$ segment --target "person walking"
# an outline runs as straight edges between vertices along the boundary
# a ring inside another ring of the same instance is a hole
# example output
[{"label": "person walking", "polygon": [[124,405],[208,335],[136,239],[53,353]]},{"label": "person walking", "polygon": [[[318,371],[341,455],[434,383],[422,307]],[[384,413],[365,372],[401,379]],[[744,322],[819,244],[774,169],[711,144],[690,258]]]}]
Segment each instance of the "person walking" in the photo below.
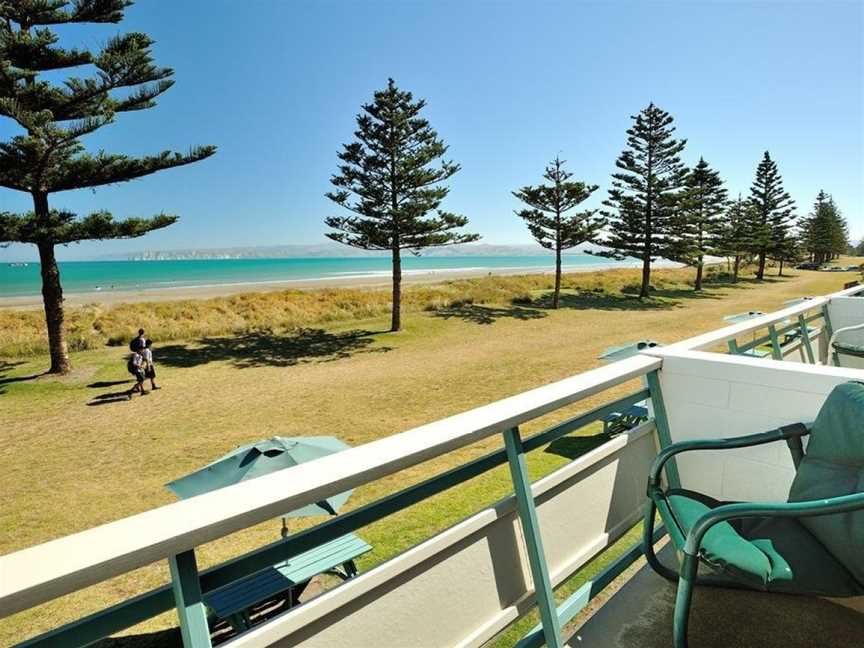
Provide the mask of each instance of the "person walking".
[{"label": "person walking", "polygon": [[142,354],[141,353],[145,367],[145,377],[150,379],[151,387],[152,390],[157,390],[161,388],[155,384],[156,373],[152,350],[152,340],[147,338]]},{"label": "person walking", "polygon": [[136,378],[136,384],[131,388],[127,394],[128,399],[131,400],[134,393],[139,392],[142,396],[147,394],[144,388],[145,374],[145,363],[142,355],[136,351],[133,351],[127,363],[127,370]]},{"label": "person walking", "polygon": [[139,328],[138,332],[138,336],[132,339],[130,343],[130,351],[135,352],[141,353],[144,349],[146,345],[147,340],[145,336],[145,332],[143,328]]}]

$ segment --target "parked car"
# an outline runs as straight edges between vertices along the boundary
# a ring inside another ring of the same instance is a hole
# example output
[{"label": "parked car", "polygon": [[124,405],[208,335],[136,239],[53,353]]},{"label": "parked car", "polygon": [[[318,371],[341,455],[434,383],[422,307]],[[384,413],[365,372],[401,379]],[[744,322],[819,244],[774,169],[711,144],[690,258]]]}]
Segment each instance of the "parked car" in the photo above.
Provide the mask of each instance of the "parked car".
[{"label": "parked car", "polygon": [[799,264],[795,266],[796,269],[803,270],[820,270],[820,264],[811,262],[805,262]]}]

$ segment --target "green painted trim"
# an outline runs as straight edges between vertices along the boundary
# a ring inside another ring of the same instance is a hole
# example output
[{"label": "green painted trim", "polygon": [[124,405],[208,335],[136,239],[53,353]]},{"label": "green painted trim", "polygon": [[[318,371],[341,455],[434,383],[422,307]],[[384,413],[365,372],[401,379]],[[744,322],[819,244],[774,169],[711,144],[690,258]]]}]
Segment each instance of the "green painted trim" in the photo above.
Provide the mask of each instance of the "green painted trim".
[{"label": "green painted trim", "polygon": [[207,619],[206,607],[203,601],[194,549],[179,554],[172,556],[168,559],[172,581],[172,586],[184,648],[211,648],[210,634]]},{"label": "green painted trim", "polygon": [[804,346],[807,358],[810,364],[815,364],[815,357],[812,346],[810,336],[810,330],[806,322],[803,313],[798,318],[801,339]]},{"label": "green painted trim", "polygon": [[736,339],[732,339],[727,342],[728,345],[729,353],[736,356],[739,352],[739,350]]},{"label": "green painted trim", "polygon": [[772,358],[776,360],[783,360],[783,355],[781,346],[779,340],[777,330],[773,324],[768,327],[772,350]]},{"label": "green painted trim", "polygon": [[535,596],[541,619],[546,646],[550,648],[561,648],[560,629],[555,600],[542,541],[524,450],[518,428],[514,427],[504,431],[503,435],[514,488],[515,496],[534,584]]},{"label": "green painted trim", "polygon": [[[501,449],[435,476],[408,488],[335,517],[323,523],[204,571],[199,574],[202,592],[209,592],[348,533],[352,532],[467,481],[507,462],[506,449]],[[143,622],[171,609],[174,603],[171,586],[163,586],[112,606],[18,644],[15,648],[66,648],[84,646]],[[536,449],[568,433],[597,421],[613,412],[620,411],[651,396],[649,390],[644,389],[560,423],[523,440],[524,451]]]},{"label": "green painted trim", "polygon": [[[656,428],[661,450],[669,447],[672,443],[669,423],[659,379],[659,369],[648,373],[646,378],[650,393],[653,407]],[[666,469],[667,480],[671,488],[679,488],[681,483],[676,461],[672,459]]]},{"label": "green painted trim", "polygon": [[746,343],[739,346],[738,348],[739,352],[746,351],[758,347],[771,341],[770,335],[765,335],[765,336],[758,338]]},{"label": "green painted trim", "polygon": [[[642,542],[637,542],[624,553],[603,569],[592,579],[585,582],[557,608],[558,621],[562,626],[569,622],[580,612],[604,589],[644,554]],[[537,624],[513,648],[540,648],[543,644],[544,639],[542,631],[542,624]],[[654,532],[652,537],[654,544],[665,535],[665,530],[661,525]]]},{"label": "green painted trim", "polygon": [[104,638],[145,621],[169,610],[175,605],[171,586],[164,586],[112,606],[15,645],[15,648],[30,648],[36,646],[40,648],[77,648],[89,645]]}]

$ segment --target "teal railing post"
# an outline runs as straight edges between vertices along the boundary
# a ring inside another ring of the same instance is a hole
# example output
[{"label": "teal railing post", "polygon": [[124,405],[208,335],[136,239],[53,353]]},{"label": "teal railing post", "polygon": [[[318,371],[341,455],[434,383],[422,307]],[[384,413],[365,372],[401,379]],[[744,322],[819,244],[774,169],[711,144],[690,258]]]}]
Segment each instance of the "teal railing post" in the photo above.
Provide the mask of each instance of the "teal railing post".
[{"label": "teal railing post", "polygon": [[825,359],[825,363],[828,365],[840,366],[839,360],[839,356],[831,345],[831,339],[833,336],[833,327],[830,318],[829,309],[827,304],[824,303],[821,310],[824,324],[824,338],[827,342],[827,351]]},{"label": "teal railing post", "polygon": [[514,427],[504,431],[503,436],[512,479],[517,506],[525,539],[529,562],[533,578],[537,603],[541,619],[545,641],[548,648],[561,648],[560,627],[554,595],[542,542],[536,510],[521,437],[518,428]]},{"label": "teal railing post", "polygon": [[[658,369],[648,373],[646,378],[651,397],[656,428],[661,449],[668,447],[672,442],[670,428],[659,379]],[[667,482],[671,488],[680,488],[681,484],[676,459],[672,457],[666,465]]]},{"label": "teal railing post", "polygon": [[802,338],[802,343],[805,349],[807,357],[809,363],[815,364],[815,358],[810,338],[809,329],[803,313],[798,316],[798,320]]},{"label": "teal railing post", "polygon": [[179,621],[184,648],[211,648],[211,643],[205,606],[203,602],[194,549],[169,557],[169,564],[172,581],[172,585]]},{"label": "teal railing post", "polygon": [[823,303],[822,310],[822,314],[824,325],[825,333],[829,341],[833,334],[833,329],[830,318],[828,305]]},{"label": "teal railing post", "polygon": [[772,358],[776,360],[783,360],[782,350],[780,345],[778,336],[775,325],[771,324],[768,328],[768,330],[772,348]]},{"label": "teal railing post", "polygon": [[737,341],[736,339],[732,339],[728,341],[729,354],[736,355],[738,354],[738,348]]}]

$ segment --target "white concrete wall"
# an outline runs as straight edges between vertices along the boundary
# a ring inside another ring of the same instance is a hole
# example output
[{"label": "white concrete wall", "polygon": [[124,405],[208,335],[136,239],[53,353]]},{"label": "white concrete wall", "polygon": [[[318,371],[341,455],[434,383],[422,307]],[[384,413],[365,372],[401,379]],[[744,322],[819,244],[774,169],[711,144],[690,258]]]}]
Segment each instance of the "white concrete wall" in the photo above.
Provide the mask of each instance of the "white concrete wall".
[{"label": "white concrete wall", "polygon": [[[771,430],[783,424],[812,421],[831,389],[836,385],[851,379],[864,380],[864,371],[766,360],[759,360],[701,352],[676,352],[663,349],[651,353],[664,359],[660,379],[673,442],[689,439],[731,437]],[[683,487],[705,493],[722,500],[785,501],[795,471],[785,441],[746,449],[691,452],[678,457],[678,465]]]},{"label": "white concrete wall", "polygon": [[[530,609],[533,603],[533,587],[522,534],[512,497],[478,513],[421,544],[268,623],[250,631],[231,642],[231,647],[294,646],[333,648],[373,645],[377,648],[428,648],[482,645]],[[612,440],[534,484],[539,519],[552,582],[560,583],[635,524],[643,514],[645,478],[656,451],[652,422]]]},{"label": "white concrete wall", "polygon": [[[864,297],[836,297],[831,300],[828,305],[833,331],[849,326],[864,324]],[[864,369],[864,359],[840,354],[840,366],[860,369]],[[852,341],[859,344],[864,344],[864,329],[843,335],[843,340]]]}]

